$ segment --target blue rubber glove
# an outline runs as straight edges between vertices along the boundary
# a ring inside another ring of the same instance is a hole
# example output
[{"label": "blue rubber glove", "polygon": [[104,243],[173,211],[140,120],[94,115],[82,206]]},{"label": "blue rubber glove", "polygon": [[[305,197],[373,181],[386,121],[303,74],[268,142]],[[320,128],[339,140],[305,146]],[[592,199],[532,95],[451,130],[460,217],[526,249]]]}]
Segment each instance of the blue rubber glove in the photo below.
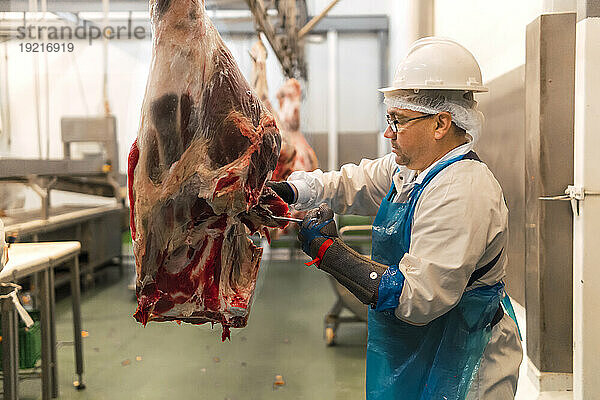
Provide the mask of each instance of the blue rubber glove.
[{"label": "blue rubber glove", "polygon": [[318,246],[310,246],[316,239],[319,246],[328,238],[333,238],[338,236],[336,223],[333,219],[334,213],[326,204],[321,204],[319,207],[309,211],[301,224],[298,234],[298,238],[302,245],[302,248],[305,253],[312,258],[316,257],[318,250]]}]

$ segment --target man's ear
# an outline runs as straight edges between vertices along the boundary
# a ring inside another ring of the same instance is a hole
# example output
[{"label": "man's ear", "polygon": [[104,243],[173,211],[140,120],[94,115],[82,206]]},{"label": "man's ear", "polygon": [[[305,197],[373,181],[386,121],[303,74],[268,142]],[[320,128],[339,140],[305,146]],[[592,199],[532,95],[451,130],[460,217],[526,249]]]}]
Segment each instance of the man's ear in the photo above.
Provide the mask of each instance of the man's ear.
[{"label": "man's ear", "polygon": [[435,116],[434,120],[436,124],[435,128],[434,137],[437,141],[441,139],[450,131],[452,123],[452,118],[450,113],[446,112],[441,112]]}]

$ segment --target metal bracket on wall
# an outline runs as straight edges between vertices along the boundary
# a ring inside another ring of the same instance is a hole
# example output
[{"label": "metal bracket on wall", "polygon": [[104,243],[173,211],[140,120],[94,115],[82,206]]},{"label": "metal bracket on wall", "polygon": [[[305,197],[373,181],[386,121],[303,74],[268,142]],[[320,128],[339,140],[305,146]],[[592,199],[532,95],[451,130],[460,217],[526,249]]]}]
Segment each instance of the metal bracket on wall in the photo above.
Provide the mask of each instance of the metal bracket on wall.
[{"label": "metal bracket on wall", "polygon": [[46,220],[49,218],[50,204],[50,192],[53,188],[57,181],[57,177],[53,177],[52,179],[48,181],[40,178],[34,175],[28,175],[26,185],[28,186],[40,197],[41,201],[42,219]]},{"label": "metal bracket on wall", "polygon": [[565,195],[549,196],[539,197],[538,200],[553,201],[571,201],[572,210],[574,215],[579,216],[580,212],[579,202],[584,200],[586,196],[596,196],[600,195],[600,192],[594,191],[586,191],[582,186],[569,185],[565,191]]},{"label": "metal bracket on wall", "polygon": [[[254,17],[257,32],[262,32],[267,39],[280,63],[284,73],[289,78],[306,78],[306,66],[304,52],[304,38],[327,14],[340,0],[333,0],[317,15],[308,22],[308,14],[306,0],[245,0]],[[277,20],[271,17],[270,10],[277,10]]]}]

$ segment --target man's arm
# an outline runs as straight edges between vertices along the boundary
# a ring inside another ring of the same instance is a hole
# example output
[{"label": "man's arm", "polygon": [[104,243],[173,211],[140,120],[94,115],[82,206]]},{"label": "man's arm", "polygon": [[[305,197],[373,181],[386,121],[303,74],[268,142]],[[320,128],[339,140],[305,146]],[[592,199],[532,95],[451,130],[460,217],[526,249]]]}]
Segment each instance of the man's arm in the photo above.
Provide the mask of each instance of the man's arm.
[{"label": "man's arm", "polygon": [[296,171],[290,175],[287,182],[294,186],[297,192],[294,207],[300,210],[306,210],[317,206],[321,203],[327,203],[336,213],[345,214],[372,215],[376,214],[382,199],[390,189],[392,181],[392,176],[397,167],[392,153],[384,157],[373,160],[363,159],[359,165],[353,164],[346,164],[338,171],[325,172],[318,170],[310,172]]},{"label": "man's arm", "polygon": [[327,205],[322,204],[317,208],[310,210],[306,215],[301,225],[298,235],[303,251],[314,260],[306,265],[314,265],[318,268],[329,273],[359,299],[364,304],[375,306],[378,301],[379,286],[383,276],[388,268],[384,265],[375,262],[351,249],[338,236],[336,224],[333,219],[334,213]]}]

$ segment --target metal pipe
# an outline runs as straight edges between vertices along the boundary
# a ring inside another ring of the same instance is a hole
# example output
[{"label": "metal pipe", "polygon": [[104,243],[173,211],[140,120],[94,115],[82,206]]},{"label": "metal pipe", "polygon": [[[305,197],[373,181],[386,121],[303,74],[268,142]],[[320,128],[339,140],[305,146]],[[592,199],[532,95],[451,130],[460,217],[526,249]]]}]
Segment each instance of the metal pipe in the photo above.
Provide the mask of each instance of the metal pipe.
[{"label": "metal pipe", "polygon": [[600,252],[597,239],[600,234],[600,196],[584,193],[600,191],[600,159],[597,152],[600,147],[600,137],[597,133],[597,127],[600,123],[600,77],[597,72],[600,61],[600,50],[597,39],[600,35],[600,4],[594,0],[579,0],[576,31],[575,117],[574,158],[574,186],[580,188],[580,199],[574,200],[578,205],[579,212],[574,212],[573,265],[573,337],[574,347],[573,370],[573,400],[597,399],[597,385],[600,380],[600,358],[597,354],[600,344],[600,320],[597,316],[597,308],[600,303],[600,271],[597,266]]},{"label": "metal pipe", "polygon": [[338,35],[337,31],[332,30],[327,33],[328,47],[328,78],[329,82],[328,89],[328,119],[329,123],[328,136],[328,170],[336,170],[338,167],[338,114],[337,97],[338,93],[337,88],[338,68],[337,61],[338,39]]},{"label": "metal pipe", "polygon": [[48,53],[44,51],[44,70],[45,74],[44,78],[45,94],[45,133],[46,137],[45,152],[45,158],[49,160],[50,146],[50,109],[49,88]]},{"label": "metal pipe", "polygon": [[282,48],[281,43],[277,38],[275,30],[273,26],[268,19],[266,9],[262,0],[245,0],[254,17],[255,21],[258,26],[258,29],[252,29],[262,32],[271,46],[283,69],[285,74],[288,75],[290,67],[283,56],[284,52]]},{"label": "metal pipe", "polygon": [[320,14],[314,17],[303,27],[302,27],[298,33],[298,39],[302,39],[305,35],[311,31],[316,24],[324,18],[327,14],[340,0],[333,0]]},{"label": "metal pipe", "polygon": [[27,184],[40,198],[41,202],[41,213],[42,219],[46,220],[49,218],[50,202],[50,194],[51,186],[56,182],[56,177],[52,184],[48,185],[46,189],[40,187],[35,176],[29,176]]},{"label": "metal pipe", "polygon": [[410,9],[410,17],[407,22],[412,24],[412,36],[410,39],[411,43],[420,38],[433,35],[434,31],[433,20],[434,22],[434,13],[433,0],[411,0],[409,5]]},{"label": "metal pipe", "polygon": [[[33,56],[34,88],[34,93],[36,121],[38,149],[38,157],[41,159],[43,155],[42,148],[41,128],[40,113],[40,93],[39,70],[39,53],[36,52]],[[37,17],[37,0],[29,0],[29,11],[35,13]]]},{"label": "metal pipe", "polygon": [[[45,107],[45,126],[46,144],[45,153],[46,159],[49,159],[50,145],[50,104],[49,81],[49,71],[48,56],[48,52],[44,52],[44,73]],[[46,24],[47,0],[41,0],[41,5],[44,24]],[[44,31],[43,36],[47,37],[46,31]]]},{"label": "metal pipe", "polygon": [[[380,69],[379,86],[383,87],[387,86],[387,83],[389,71],[389,40],[388,31],[379,31],[378,34],[379,49]],[[386,111],[386,106],[383,102],[383,95],[380,94],[378,97],[381,101],[380,110],[381,108],[381,115],[379,116],[380,126],[380,131],[377,137],[377,142],[378,156],[382,157],[391,151],[390,142],[383,136],[383,132],[387,129],[387,124],[383,117]]]},{"label": "metal pipe", "polygon": [[55,277],[54,266],[51,262],[48,273],[49,275],[49,297],[49,305],[50,337],[50,363],[51,369],[50,374],[52,398],[57,398],[59,395],[59,387],[58,374],[57,349],[56,326],[56,313],[55,306],[56,302],[55,297]]},{"label": "metal pipe", "polygon": [[74,351],[76,371],[77,379],[73,383],[76,389],[81,390],[85,388],[83,377],[84,368],[82,335],[81,320],[81,300],[80,277],[80,272],[78,256],[74,256],[71,266],[71,281],[72,307],[72,313],[74,333]]},{"label": "metal pipe", "polygon": [[51,397],[52,388],[51,363],[51,345],[52,347],[51,338],[50,303],[50,291],[55,289],[49,287],[49,268],[46,268],[40,272],[41,279],[40,294],[40,307],[41,311],[40,316],[42,340],[42,400],[49,400]]},{"label": "metal pipe", "polygon": [[1,320],[3,329],[2,336],[2,342],[3,358],[2,362],[3,368],[3,400],[9,400],[18,399],[18,345],[18,320],[17,313],[12,300],[5,296],[8,292],[2,294],[4,298],[0,300],[1,314]]},{"label": "metal pipe", "polygon": [[5,52],[4,56],[5,60],[4,67],[4,89],[5,103],[3,123],[4,132],[3,133],[7,135],[7,143],[8,147],[7,151],[9,151],[11,146],[11,114],[10,105],[9,86],[9,82],[8,78],[9,74],[8,65],[8,46],[7,42],[4,42],[4,48]]},{"label": "metal pipe", "polygon": [[[103,41],[103,97],[104,111],[106,116],[110,116],[110,105],[108,97],[108,39],[105,34]],[[103,21],[104,27],[108,26],[109,22],[109,0],[102,0],[103,10]]]}]

